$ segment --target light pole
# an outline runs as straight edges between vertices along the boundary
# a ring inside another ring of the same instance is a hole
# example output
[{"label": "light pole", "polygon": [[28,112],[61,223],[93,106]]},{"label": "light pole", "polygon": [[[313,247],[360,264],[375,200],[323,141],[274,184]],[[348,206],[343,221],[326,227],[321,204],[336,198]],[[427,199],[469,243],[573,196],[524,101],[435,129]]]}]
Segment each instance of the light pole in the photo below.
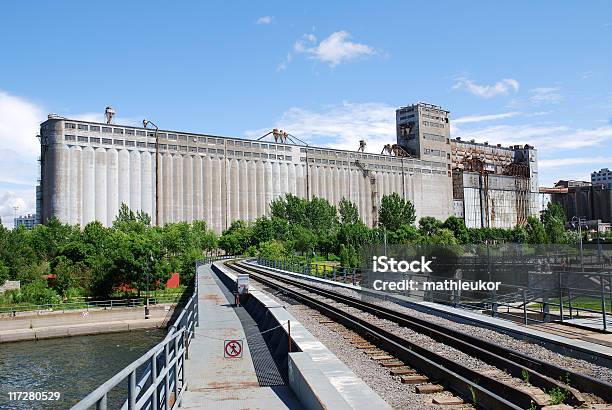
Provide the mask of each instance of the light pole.
[{"label": "light pole", "polygon": [[580,244],[580,253],[581,267],[581,271],[584,272],[583,253],[583,240],[582,235],[581,226],[583,219],[579,217],[573,216],[571,220],[573,226],[574,224],[574,227],[577,221],[578,227],[579,236]]},{"label": "light pole", "polygon": [[148,120],[144,119],[143,122],[143,126],[146,130],[149,124],[155,128],[154,134],[156,150],[155,161],[156,166],[155,175],[155,225],[159,227],[159,187],[160,183],[159,178],[160,156],[159,149],[159,144],[158,129],[157,125],[152,122]]}]

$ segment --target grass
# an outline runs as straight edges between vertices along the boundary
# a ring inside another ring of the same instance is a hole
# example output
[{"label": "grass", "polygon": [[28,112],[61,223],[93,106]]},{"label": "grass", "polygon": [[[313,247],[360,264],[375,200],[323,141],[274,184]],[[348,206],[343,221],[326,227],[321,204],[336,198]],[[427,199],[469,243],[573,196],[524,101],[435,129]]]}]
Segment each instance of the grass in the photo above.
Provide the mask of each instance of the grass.
[{"label": "grass", "polygon": [[[572,299],[572,309],[589,309],[594,310],[601,311],[601,299],[594,297],[577,297]],[[551,304],[551,309],[558,310],[559,298],[552,298],[547,301]],[[609,295],[606,295],[606,312],[612,313],[612,301],[610,301]],[[566,297],[563,300],[563,306],[564,310],[569,309],[569,301]],[[541,307],[541,303],[533,303],[528,306],[529,308],[538,309]]]}]

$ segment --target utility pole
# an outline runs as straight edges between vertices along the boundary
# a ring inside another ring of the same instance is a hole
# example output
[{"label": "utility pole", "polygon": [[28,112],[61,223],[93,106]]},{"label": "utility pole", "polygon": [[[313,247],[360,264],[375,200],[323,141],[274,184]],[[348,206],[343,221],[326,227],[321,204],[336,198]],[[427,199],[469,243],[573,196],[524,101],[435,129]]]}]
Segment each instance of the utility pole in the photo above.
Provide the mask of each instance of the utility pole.
[{"label": "utility pole", "polygon": [[152,125],[155,129],[154,134],[156,150],[155,159],[156,168],[155,171],[155,225],[159,227],[159,219],[160,209],[159,202],[160,180],[159,176],[160,168],[160,159],[159,144],[158,129],[157,125],[150,121],[143,119],[143,126],[146,130],[148,125]]}]

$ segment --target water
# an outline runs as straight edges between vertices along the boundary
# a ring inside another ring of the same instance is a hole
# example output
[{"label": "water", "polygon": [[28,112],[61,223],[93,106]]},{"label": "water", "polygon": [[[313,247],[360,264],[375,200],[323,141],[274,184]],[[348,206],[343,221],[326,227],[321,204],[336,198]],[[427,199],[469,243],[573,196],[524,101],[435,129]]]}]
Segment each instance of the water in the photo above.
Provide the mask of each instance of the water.
[{"label": "water", "polygon": [[[0,344],[0,409],[64,409],[69,408],[119,371],[161,341],[165,335],[165,330],[159,329],[108,334]],[[17,391],[38,392],[59,392],[62,397],[57,401],[23,401],[9,400],[9,393]],[[110,408],[116,407],[118,393],[109,403]]]}]

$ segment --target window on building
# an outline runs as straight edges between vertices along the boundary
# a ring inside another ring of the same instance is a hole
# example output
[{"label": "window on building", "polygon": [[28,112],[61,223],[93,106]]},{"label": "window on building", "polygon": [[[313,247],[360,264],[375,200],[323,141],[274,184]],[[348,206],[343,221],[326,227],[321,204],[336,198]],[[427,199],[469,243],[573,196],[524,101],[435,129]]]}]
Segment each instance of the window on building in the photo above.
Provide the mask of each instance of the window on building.
[{"label": "window on building", "polygon": [[135,141],[127,140],[129,141],[125,141],[125,146],[127,146],[134,147],[135,145]]},{"label": "window on building", "polygon": [[116,134],[123,134],[124,132],[124,130],[120,128],[114,128],[113,132]]},{"label": "window on building", "polygon": [[114,141],[114,145],[118,145],[122,146],[124,145],[124,141],[123,140],[119,140],[115,139]]},{"label": "window on building", "polygon": [[65,123],[65,128],[68,129],[76,129],[76,124],[70,123]]},{"label": "window on building", "polygon": [[144,148],[146,148],[146,143],[141,141],[138,141],[137,143],[137,147]]},{"label": "window on building", "polygon": [[102,143],[105,144],[112,144],[112,139],[108,138],[102,138]]},{"label": "window on building", "polygon": [[68,141],[74,141],[76,140],[76,136],[74,135],[65,135],[65,140]]},{"label": "window on building", "polygon": [[111,133],[112,133],[112,128],[110,127],[102,127],[102,132]]},{"label": "window on building", "polygon": [[82,124],[78,124],[78,129],[81,130],[88,130],[89,126],[88,128],[88,125]]},{"label": "window on building", "polygon": [[100,130],[100,126],[96,126],[92,125],[91,127],[90,125],[90,131],[95,132],[99,132]]},{"label": "window on building", "polygon": [[126,129],[125,132],[126,135],[134,135],[135,133],[136,132],[132,129]]},{"label": "window on building", "polygon": [[88,141],[88,137],[82,136],[78,136],[78,142],[83,142],[87,143]]},{"label": "window on building", "polygon": [[137,136],[144,136],[146,135],[145,131],[139,130],[137,130],[136,133]]},{"label": "window on building", "polygon": [[90,139],[90,143],[100,143],[100,138],[96,138],[92,137]]}]

